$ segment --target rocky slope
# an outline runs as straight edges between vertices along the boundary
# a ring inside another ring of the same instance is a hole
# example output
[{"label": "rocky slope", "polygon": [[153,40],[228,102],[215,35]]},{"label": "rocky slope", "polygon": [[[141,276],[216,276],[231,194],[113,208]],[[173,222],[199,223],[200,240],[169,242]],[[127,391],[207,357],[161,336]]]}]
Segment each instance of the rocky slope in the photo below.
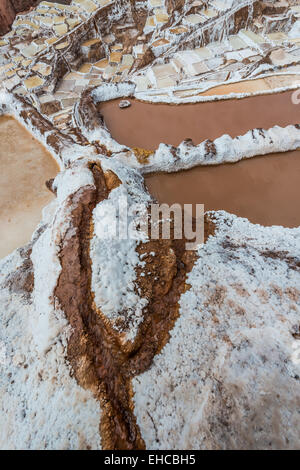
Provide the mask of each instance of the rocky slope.
[{"label": "rocky slope", "polygon": [[16,13],[12,4],[10,0],[3,0],[5,1],[1,2],[0,9],[0,35],[2,35],[8,32],[10,28],[10,27],[14,20],[16,15]]}]

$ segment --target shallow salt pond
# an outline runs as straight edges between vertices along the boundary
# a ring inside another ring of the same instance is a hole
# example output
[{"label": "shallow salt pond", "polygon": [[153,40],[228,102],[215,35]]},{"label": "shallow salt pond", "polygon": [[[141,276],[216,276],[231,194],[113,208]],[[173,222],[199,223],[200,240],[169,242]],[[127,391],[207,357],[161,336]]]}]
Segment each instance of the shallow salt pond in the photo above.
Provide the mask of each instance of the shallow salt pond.
[{"label": "shallow salt pond", "polygon": [[[146,177],[146,184],[151,194],[161,203],[204,204],[206,210],[224,210],[263,225],[282,225],[288,227],[300,226],[300,150],[292,152],[257,157],[231,164],[224,164],[216,166],[204,166],[177,173],[151,175]],[[262,95],[245,98],[176,106],[164,104],[150,104],[132,100],[132,106],[122,110],[118,106],[120,99],[100,104],[99,109],[112,136],[121,144],[153,150],[162,142],[178,146],[185,138],[191,138],[196,145],[206,139],[214,140],[224,134],[235,137],[255,128],[267,129],[277,125],[284,127],[290,124],[300,123],[300,106],[292,103],[292,91],[269,95]]]},{"label": "shallow salt pond", "polygon": [[166,203],[170,205],[174,203],[185,204],[204,204],[206,210],[223,210],[247,218],[253,223],[269,226],[274,225],[282,225],[286,227],[296,227],[300,225],[300,150],[292,152],[273,154],[243,160],[237,163],[197,167],[191,170],[170,174],[154,174],[146,177],[146,185],[150,193],[161,203]]},{"label": "shallow salt pond", "polygon": [[292,103],[292,91],[275,94],[255,96],[241,99],[234,99],[193,104],[176,105],[143,103],[136,100],[130,100],[132,104],[130,108],[120,109],[118,105],[121,100],[113,100],[99,104],[98,109],[103,116],[105,123],[115,140],[130,147],[137,147],[149,150],[155,150],[161,142],[177,146],[186,138],[191,138],[196,145],[207,139],[214,140],[224,134],[228,134],[234,137],[245,134],[248,130],[256,128],[263,128],[267,129],[276,125],[284,127],[290,124],[300,123],[300,106]]},{"label": "shallow salt pond", "polygon": [[7,116],[0,116],[0,224],[1,228],[0,241],[0,259],[14,250],[30,241],[32,234],[40,221],[42,214],[42,209],[55,197],[45,186],[46,180],[55,177],[59,171],[59,167],[48,151],[19,123],[14,118]]}]

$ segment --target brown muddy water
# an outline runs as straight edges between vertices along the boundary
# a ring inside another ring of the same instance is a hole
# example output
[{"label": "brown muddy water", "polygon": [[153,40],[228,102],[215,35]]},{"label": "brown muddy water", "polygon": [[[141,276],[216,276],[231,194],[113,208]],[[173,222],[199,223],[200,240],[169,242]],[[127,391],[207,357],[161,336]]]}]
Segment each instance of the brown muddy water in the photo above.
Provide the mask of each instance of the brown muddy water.
[{"label": "brown muddy water", "polygon": [[30,241],[33,232],[41,220],[42,210],[54,197],[45,186],[45,181],[56,176],[59,171],[59,167],[48,151],[19,123],[14,118],[7,116],[0,116],[0,224],[1,228],[0,241],[0,258],[4,257],[17,248]]},{"label": "brown muddy water", "polygon": [[300,225],[300,150],[292,152],[273,154],[251,158],[237,163],[197,167],[191,170],[170,174],[154,174],[146,177],[146,185],[150,193],[161,203],[166,203],[170,205],[174,203],[187,204],[204,204],[206,210],[223,210],[247,218],[253,223],[258,223],[265,226],[280,225],[287,227],[296,227]]},{"label": "brown muddy water", "polygon": [[224,134],[228,134],[234,137],[245,134],[249,129],[260,128],[267,129],[276,125],[284,127],[290,124],[300,123],[300,106],[292,103],[292,91],[282,93],[256,96],[240,99],[234,99],[193,104],[183,104],[179,106],[164,104],[150,104],[131,99],[132,106],[121,110],[118,106],[120,99],[99,104],[98,109],[103,116],[104,120],[114,139],[120,143],[132,147],[137,147],[149,150],[155,150],[161,142],[177,146],[186,138],[191,138],[196,145],[207,139],[214,140]]},{"label": "brown muddy water", "polygon": [[[191,170],[170,174],[154,174],[146,177],[146,185],[153,196],[161,203],[204,204],[206,210],[224,210],[263,225],[282,225],[288,227],[300,226],[300,150],[292,152],[257,157],[235,163],[212,166],[198,167]],[[99,109],[112,135],[119,143],[154,151],[162,141],[176,146],[186,138],[190,138],[197,144],[207,139],[213,140],[226,133],[234,137],[245,134],[249,130],[255,128],[268,128],[278,125],[284,127],[290,124],[300,123],[300,107],[292,103],[292,91],[276,94],[255,96],[246,98],[175,106],[164,104],[150,104],[131,100],[132,106],[121,110],[118,105],[121,100],[115,100],[98,105]]]},{"label": "brown muddy water", "polygon": [[206,96],[227,95],[233,93],[235,94],[240,93],[254,93],[258,91],[265,92],[279,88],[294,86],[300,85],[299,79],[299,75],[277,75],[266,78],[247,80],[242,81],[234,83],[227,83],[213,87],[206,91],[198,94],[201,96]]}]

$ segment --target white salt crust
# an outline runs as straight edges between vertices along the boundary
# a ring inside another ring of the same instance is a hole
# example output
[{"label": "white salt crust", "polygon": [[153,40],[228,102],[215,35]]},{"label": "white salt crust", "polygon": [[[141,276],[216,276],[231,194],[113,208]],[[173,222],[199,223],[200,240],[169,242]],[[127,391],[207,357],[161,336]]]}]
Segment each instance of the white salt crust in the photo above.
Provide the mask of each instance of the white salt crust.
[{"label": "white salt crust", "polygon": [[[1,303],[0,318],[0,348],[1,352],[0,369],[0,392],[1,396],[0,411],[0,449],[75,449],[100,449],[101,439],[99,432],[100,406],[89,391],[85,390],[78,385],[65,358],[68,337],[71,332],[64,315],[54,301],[53,292],[60,270],[56,252],[57,248],[52,237],[55,233],[54,225],[38,227],[44,232],[34,241],[32,259],[34,267],[35,285],[32,300],[25,297],[22,291],[10,291],[6,282],[24,262],[18,250],[0,262],[1,279],[0,286]],[[48,210],[53,213],[56,208],[52,205]],[[16,288],[15,280],[12,288]]]},{"label": "white salt crust", "polygon": [[[300,229],[267,228],[252,224],[248,221],[220,211],[216,213],[217,231],[198,252],[198,259],[187,279],[191,289],[181,296],[179,317],[171,333],[171,339],[154,361],[149,370],[133,380],[135,414],[148,449],[296,449],[300,446],[299,430],[300,362],[299,322],[300,304],[300,272],[296,265],[300,260]],[[272,251],[279,256],[272,258]]]},{"label": "white salt crust", "polygon": [[43,221],[33,236],[31,259],[34,271],[34,291],[30,300],[26,299],[22,293],[11,293],[5,285],[5,280],[23,263],[18,250],[0,262],[1,279],[0,288],[1,307],[0,316],[1,344],[5,350],[5,359],[2,363],[0,378],[1,401],[0,408],[0,422],[5,423],[0,429],[0,449],[84,449],[88,447],[99,450],[101,440],[99,432],[100,406],[91,393],[78,386],[65,359],[67,340],[70,333],[70,328],[54,296],[54,292],[61,269],[58,256],[61,240],[67,241],[74,232],[70,215],[72,210],[68,197],[94,185],[93,176],[82,162],[59,174],[54,184],[57,188],[57,198],[44,210]]},{"label": "white salt crust", "polygon": [[[118,239],[115,223],[125,225],[125,237],[127,232],[134,220],[134,214],[129,213],[128,220],[122,218],[127,211],[125,203],[130,211],[133,205],[148,204],[151,200],[150,196],[145,192],[142,175],[128,168],[119,168],[114,161],[107,159],[101,163],[104,171],[111,170],[120,178],[123,184],[111,191],[107,199],[98,204],[94,210],[93,217],[95,231],[90,246],[90,255],[92,263],[92,281],[91,286],[97,308],[109,319],[112,325],[118,332],[122,333],[125,341],[133,341],[136,336],[139,326],[143,319],[143,310],[149,301],[141,297],[136,283],[137,279],[136,268],[145,264],[139,258],[136,248],[140,242],[147,240],[146,234],[140,233],[138,239]],[[120,327],[120,321],[126,322],[126,327]]]},{"label": "white salt crust", "polygon": [[276,126],[268,130],[255,129],[247,132],[245,135],[234,138],[226,134],[217,139],[213,142],[215,149],[215,153],[211,153],[207,150],[206,141],[194,146],[184,141],[176,148],[166,144],[160,144],[158,148],[154,153],[150,155],[148,162],[144,165],[139,163],[133,153],[123,152],[115,155],[115,159],[124,165],[127,164],[135,168],[139,168],[142,174],[162,171],[167,172],[175,172],[185,169],[189,169],[199,165],[216,165],[231,162],[237,162],[243,159],[253,157],[259,155],[265,155],[280,152],[285,152],[295,150],[300,147],[300,128],[291,125],[284,128]]},{"label": "white salt crust", "polygon": [[[291,75],[299,76],[298,83],[300,80],[300,74],[297,72],[268,73],[268,67],[260,66],[253,72],[253,77],[249,77],[246,79],[241,79],[241,77],[237,75],[233,78],[224,82],[212,82],[208,85],[204,85],[200,88],[196,87],[197,91],[193,95],[192,91],[188,97],[182,98],[174,96],[174,91],[186,90],[195,89],[195,85],[179,86],[175,88],[166,88],[157,90],[150,90],[146,92],[140,92],[136,91],[134,96],[141,101],[149,103],[157,103],[176,104],[201,103],[234,99],[243,99],[251,96],[270,95],[277,93],[281,93],[287,91],[299,89],[299,83],[287,86],[281,86],[268,90],[250,92],[236,93],[232,92],[225,95],[220,95],[198,96],[198,93],[203,93],[214,88],[222,86],[226,86],[231,84],[240,83],[271,77],[279,77]],[[257,77],[257,72],[260,75]]]},{"label": "white salt crust", "polygon": [[[180,316],[171,334],[171,341],[155,359],[149,371],[133,380],[137,420],[148,448],[299,448],[299,417],[295,411],[299,408],[299,319],[299,272],[290,267],[299,257],[299,229],[290,230],[279,227],[264,228],[219,211],[215,214],[219,231],[199,251],[199,258],[188,278],[191,289],[180,298]],[[115,207],[120,195],[127,195],[131,202],[148,202],[150,198],[142,187],[141,173],[157,171],[176,171],[200,165],[234,162],[257,155],[292,150],[300,147],[300,130],[292,126],[283,129],[278,126],[263,132],[257,130],[233,139],[226,135],[215,141],[216,155],[207,155],[205,143],[192,147],[184,142],[177,148],[175,160],[170,146],[162,144],[144,167],[140,165],[130,150],[114,141],[105,127],[82,133],[91,141],[98,139],[115,153],[110,159],[97,155],[93,146],[66,145],[58,156],[47,143],[48,131],[44,134],[21,118],[22,103],[10,94],[0,91],[0,113],[9,113],[25,125],[32,134],[47,147],[62,169],[72,166],[59,174],[54,183],[58,197],[44,212],[43,221],[33,239],[32,261],[34,266],[35,286],[31,301],[17,292],[11,292],[5,284],[6,280],[22,263],[19,250],[0,262],[1,279],[0,288],[2,309],[0,313],[0,388],[2,398],[0,410],[0,449],[59,449],[100,448],[99,404],[70,377],[70,370],[65,358],[69,327],[53,295],[61,269],[58,256],[59,243],[76,233],[70,218],[72,207],[68,202],[69,196],[94,185],[92,174],[86,167],[86,161],[100,161],[104,170],[113,170],[124,184],[111,192],[108,200],[98,205],[94,212],[94,223],[107,228],[111,224],[110,203]],[[91,244],[92,272],[92,287],[97,307],[113,322],[124,317],[125,309],[131,323],[124,336],[128,342],[134,339],[146,301],[135,291],[136,267],[143,263],[135,251],[139,241],[102,241],[94,234]],[[157,98],[151,92],[135,94],[135,85],[131,83],[100,86],[92,92],[95,102],[134,95],[148,101],[193,102],[205,100],[196,96],[177,101],[169,88],[167,98]],[[218,37],[225,23],[217,21],[210,35]],[[269,250],[279,251],[279,260],[263,255]],[[297,37],[299,29],[299,21],[290,33],[290,37]],[[250,94],[206,98],[212,100],[246,96]],[[242,2],[227,0],[228,6],[239,8]],[[123,13],[117,4],[113,15],[116,19]],[[267,75],[267,66],[258,71]],[[243,2],[249,6],[253,0]]]}]

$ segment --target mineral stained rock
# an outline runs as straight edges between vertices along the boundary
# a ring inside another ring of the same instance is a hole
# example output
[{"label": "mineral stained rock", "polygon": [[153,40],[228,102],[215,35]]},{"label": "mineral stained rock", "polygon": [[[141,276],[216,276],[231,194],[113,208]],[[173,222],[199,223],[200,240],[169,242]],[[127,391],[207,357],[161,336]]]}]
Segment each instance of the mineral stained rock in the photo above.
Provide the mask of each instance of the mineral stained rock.
[{"label": "mineral stained rock", "polygon": [[128,100],[121,100],[119,104],[119,106],[121,109],[130,107],[131,106],[131,102]]}]

